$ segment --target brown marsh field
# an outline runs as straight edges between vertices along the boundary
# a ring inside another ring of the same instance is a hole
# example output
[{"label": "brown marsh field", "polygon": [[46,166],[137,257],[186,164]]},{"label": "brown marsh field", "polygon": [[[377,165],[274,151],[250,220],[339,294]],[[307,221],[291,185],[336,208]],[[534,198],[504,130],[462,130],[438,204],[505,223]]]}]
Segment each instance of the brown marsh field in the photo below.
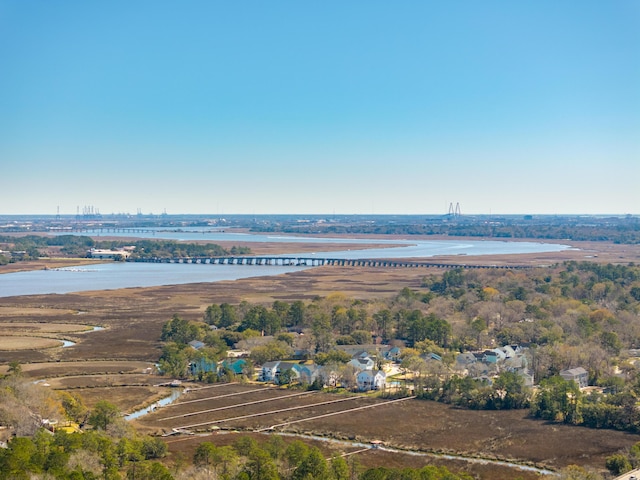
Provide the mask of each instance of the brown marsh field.
[{"label": "brown marsh field", "polygon": [[[587,465],[601,470],[607,456],[640,440],[637,436],[615,431],[602,431],[559,425],[552,425],[527,418],[527,411],[474,411],[454,408],[440,403],[412,399],[395,401],[368,396],[296,391],[256,385],[225,384],[193,390],[185,394],[174,404],[161,408],[137,421],[140,430],[164,435],[175,429],[185,429],[195,433],[216,430],[207,440],[219,444],[227,443],[230,430],[235,436],[249,432],[271,432],[321,437],[368,444],[375,440],[382,440],[385,446],[399,451],[394,453],[407,461],[401,451],[430,453],[434,456],[413,457],[412,462],[454,463],[458,469],[464,463],[464,469],[475,474],[491,466],[498,471],[507,470],[502,474],[493,473],[493,478],[515,478],[515,470],[500,466],[495,463],[479,464],[452,458],[446,459],[444,455],[507,461],[556,470],[571,464]],[[324,442],[329,455],[350,450],[343,443]],[[169,438],[172,450],[183,451],[194,441]],[[524,478],[538,478],[535,472],[518,471],[517,476]],[[375,462],[378,451],[370,455]]]},{"label": "brown marsh field", "polygon": [[[392,296],[405,287],[419,288],[423,276],[439,270],[330,267],[320,267],[285,275],[235,281],[74,293],[62,295],[40,295],[0,298],[0,337],[17,337],[7,349],[0,346],[0,374],[11,361],[20,362],[25,377],[46,380],[52,388],[81,392],[88,405],[107,397],[125,411],[148,405],[167,395],[166,388],[154,386],[167,380],[151,374],[162,347],[159,340],[162,325],[175,314],[185,319],[200,320],[207,306],[213,303],[263,302],[306,300],[336,292],[361,299]],[[462,410],[432,402],[412,400],[385,405],[381,399],[361,397],[341,402],[220,423],[220,427],[249,431],[296,419],[313,417],[348,405],[373,407],[292,424],[276,430],[367,442],[375,439],[395,448],[510,460],[558,469],[574,463],[603,470],[605,457],[639,442],[640,436],[618,432],[557,425],[529,419],[526,411],[486,412]],[[571,242],[577,249],[550,254],[483,257],[437,258],[443,262],[514,265],[547,265],[571,259],[618,263],[640,262],[639,246]],[[138,422],[140,429],[160,433],[175,427],[227,418],[192,415],[183,423],[176,419],[159,421],[160,415],[194,413],[195,406],[231,407],[216,413],[233,411],[240,398],[259,400],[261,396],[285,396],[294,393],[251,385],[224,386],[238,392],[253,389],[262,389],[225,398],[185,404],[187,400],[205,394],[206,390],[190,392],[174,406],[162,409]],[[418,456],[381,450],[357,454],[364,465],[401,465],[414,466],[434,462],[456,469],[470,470],[480,478],[537,478],[537,474],[494,464],[471,463],[454,458]],[[190,454],[203,438],[218,443],[231,442],[236,434],[215,433],[207,437],[168,437],[171,451]],[[269,410],[305,405],[320,397],[331,399],[339,396],[325,393],[273,400]],[[346,451],[347,447],[311,439],[330,455],[333,450]],[[264,409],[271,401],[239,408],[244,412],[253,412],[257,405]],[[32,265],[22,264],[21,269],[44,268],[48,262]],[[71,347],[61,348],[61,338],[76,343]],[[291,246],[280,244],[277,248],[287,251]],[[264,247],[277,254],[276,246]],[[43,339],[50,340],[44,345],[35,344]],[[104,327],[98,331],[91,331],[94,326]]]}]

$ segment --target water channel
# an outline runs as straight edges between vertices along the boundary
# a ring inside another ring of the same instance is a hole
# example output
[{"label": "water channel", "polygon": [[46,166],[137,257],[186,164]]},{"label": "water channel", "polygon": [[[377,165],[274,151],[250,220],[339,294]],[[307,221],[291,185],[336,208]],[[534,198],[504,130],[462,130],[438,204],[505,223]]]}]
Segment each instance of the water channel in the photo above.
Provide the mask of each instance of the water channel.
[{"label": "water channel", "polygon": [[176,389],[171,391],[170,395],[161,399],[149,406],[135,411],[129,414],[124,417],[126,421],[134,420],[154,411],[158,408],[169,405],[174,402],[180,397],[182,393],[182,389]]},{"label": "water channel", "polygon": [[[101,290],[234,280],[245,278],[278,275],[313,267],[287,266],[185,264],[162,264],[113,262],[87,266],[0,274],[0,297],[40,294],[60,294],[83,291]],[[366,238],[322,238],[257,235],[221,232],[217,230],[189,231],[164,231],[150,230],[144,233],[136,232],[135,237],[192,241],[197,240],[255,243],[271,242],[345,244],[388,244],[389,248],[360,249],[325,252],[283,254],[278,256],[297,256],[319,258],[352,259],[378,259],[429,258],[442,255],[475,255],[520,254],[561,251],[570,248],[565,245],[535,242],[517,242],[486,240],[385,240]],[[112,233],[108,236],[131,237],[131,233]],[[100,236],[94,232],[86,232],[91,235]]]},{"label": "water channel", "polygon": [[416,450],[407,450],[384,446],[376,446],[369,444],[359,442],[335,439],[331,438],[312,435],[300,434],[282,432],[272,433],[274,434],[300,438],[325,442],[350,447],[355,447],[373,449],[378,449],[384,451],[407,455],[428,457],[435,458],[443,458],[451,460],[460,460],[472,463],[499,465],[525,471],[529,471],[544,475],[552,475],[557,476],[557,473],[547,469],[502,460],[490,459],[460,455],[418,451]]}]

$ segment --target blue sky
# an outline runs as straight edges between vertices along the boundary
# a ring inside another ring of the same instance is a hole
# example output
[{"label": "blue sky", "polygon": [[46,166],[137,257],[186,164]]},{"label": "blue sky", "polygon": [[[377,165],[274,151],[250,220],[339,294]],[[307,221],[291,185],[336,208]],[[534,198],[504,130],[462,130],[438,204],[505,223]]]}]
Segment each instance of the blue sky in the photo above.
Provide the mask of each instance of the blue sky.
[{"label": "blue sky", "polygon": [[42,1],[0,0],[0,214],[71,213],[89,204],[104,214],[141,211],[145,213],[352,213],[445,214],[450,203],[460,203],[463,213],[640,214],[640,4],[637,0],[425,1],[244,1]]}]

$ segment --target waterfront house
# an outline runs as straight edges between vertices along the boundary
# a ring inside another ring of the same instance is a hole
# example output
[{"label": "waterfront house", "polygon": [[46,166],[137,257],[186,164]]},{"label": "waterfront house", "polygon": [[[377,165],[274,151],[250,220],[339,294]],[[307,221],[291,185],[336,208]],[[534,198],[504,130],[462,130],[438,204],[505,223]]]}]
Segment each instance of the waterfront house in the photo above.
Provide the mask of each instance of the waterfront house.
[{"label": "waterfront house", "polygon": [[279,365],[281,361],[271,361],[263,364],[260,370],[259,379],[261,381],[267,382],[276,380]]},{"label": "waterfront house", "polygon": [[242,374],[247,364],[246,360],[242,358],[237,359],[235,358],[227,358],[220,363],[219,366],[222,369],[229,369],[233,374],[238,375]]}]

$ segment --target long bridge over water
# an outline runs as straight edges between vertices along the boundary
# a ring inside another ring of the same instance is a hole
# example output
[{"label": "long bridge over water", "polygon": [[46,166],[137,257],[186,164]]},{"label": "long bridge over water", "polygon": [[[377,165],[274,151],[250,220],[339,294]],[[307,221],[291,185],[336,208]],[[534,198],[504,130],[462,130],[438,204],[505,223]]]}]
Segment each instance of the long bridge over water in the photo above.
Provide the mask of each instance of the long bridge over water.
[{"label": "long bridge over water", "polygon": [[254,257],[242,256],[228,256],[226,257],[155,258],[145,259],[131,259],[127,261],[136,262],[216,265],[244,265],[277,266],[299,266],[304,267],[327,266],[368,267],[395,268],[430,268],[451,269],[455,268],[474,269],[529,269],[535,267],[527,265],[488,265],[466,264],[455,264],[434,262],[412,261],[393,259],[354,259],[322,258],[298,256],[258,256]]}]

